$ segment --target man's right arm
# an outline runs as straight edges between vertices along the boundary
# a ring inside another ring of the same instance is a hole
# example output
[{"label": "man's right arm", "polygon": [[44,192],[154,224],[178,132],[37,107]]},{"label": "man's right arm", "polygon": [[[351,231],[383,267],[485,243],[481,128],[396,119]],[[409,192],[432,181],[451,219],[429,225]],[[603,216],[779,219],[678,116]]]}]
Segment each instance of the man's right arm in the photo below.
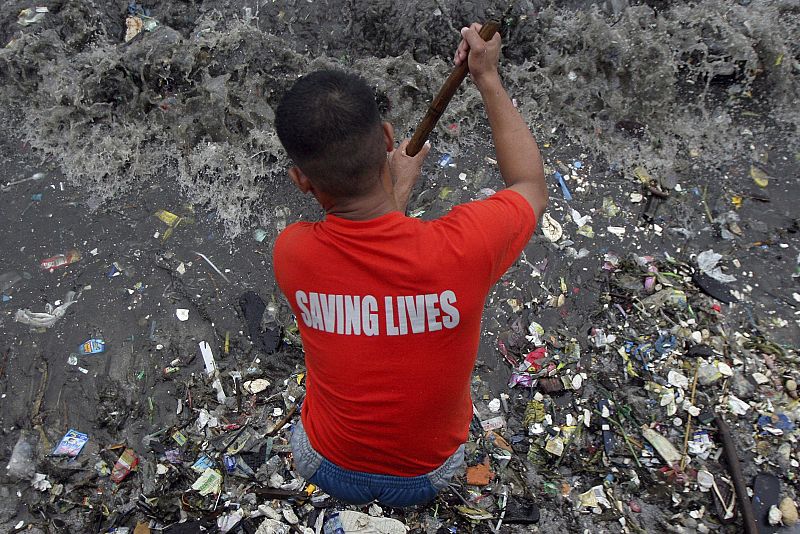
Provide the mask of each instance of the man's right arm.
[{"label": "man's right arm", "polygon": [[471,77],[481,94],[488,116],[494,141],[500,172],[507,187],[523,196],[531,206],[538,220],[546,209],[548,195],[540,152],[529,128],[513,104],[502,84],[497,67],[500,52],[501,38],[497,33],[491,41],[484,41],[478,33],[481,27],[478,23],[461,30],[463,39],[455,55],[455,61],[457,65],[467,59]]}]

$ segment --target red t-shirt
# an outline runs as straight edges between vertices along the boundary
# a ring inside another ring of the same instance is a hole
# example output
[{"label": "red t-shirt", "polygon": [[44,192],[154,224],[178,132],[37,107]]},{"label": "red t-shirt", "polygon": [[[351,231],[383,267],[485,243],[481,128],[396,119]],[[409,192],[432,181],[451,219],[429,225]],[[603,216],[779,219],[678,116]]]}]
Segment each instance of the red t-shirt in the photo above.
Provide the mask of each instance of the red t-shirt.
[{"label": "red t-shirt", "polygon": [[352,221],[328,215],[323,222],[292,224],[281,233],[274,246],[274,273],[296,316],[304,346],[307,371],[307,389],[302,411],[303,425],[315,450],[342,468],[362,472],[413,477],[430,472],[444,462],[466,440],[472,413],[470,377],[477,356],[482,309],[490,288],[514,261],[532,236],[537,220],[528,202],[515,191],[504,190],[489,198],[456,206],[444,217],[426,222],[393,212],[368,221]]}]

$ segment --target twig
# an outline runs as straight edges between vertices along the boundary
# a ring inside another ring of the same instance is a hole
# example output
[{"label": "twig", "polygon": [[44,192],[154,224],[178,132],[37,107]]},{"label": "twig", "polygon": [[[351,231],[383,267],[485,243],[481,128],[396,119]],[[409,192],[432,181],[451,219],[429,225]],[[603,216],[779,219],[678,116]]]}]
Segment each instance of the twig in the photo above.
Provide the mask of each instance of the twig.
[{"label": "twig", "polygon": [[290,409],[287,413],[267,434],[267,436],[274,436],[289,422],[296,412],[299,404],[299,399]]},{"label": "twig", "polygon": [[216,511],[221,495],[222,491],[220,491],[217,495],[214,506],[213,511]]},{"label": "twig", "polygon": [[706,200],[707,196],[707,186],[704,186],[703,191],[702,199],[703,207],[704,205],[706,215],[709,221],[709,222],[713,224],[714,220]]},{"label": "twig", "polygon": [[[682,472],[685,468],[688,456],[688,445],[692,424],[692,416],[690,412],[687,421],[682,454],[680,465],[681,470]],[[695,370],[691,393],[691,404],[694,406],[696,395],[696,386],[698,381],[699,369],[699,361],[695,366]]]},{"label": "twig", "polygon": [[663,308],[662,308],[658,310],[660,311],[659,312],[663,318],[674,325],[679,325],[674,320],[667,315]]},{"label": "twig", "polygon": [[736,449],[730,434],[730,430],[728,426],[718,413],[715,418],[729,470],[733,483],[740,510],[743,520],[744,531],[748,534],[758,534],[758,529],[753,511],[752,506],[747,490]]},{"label": "twig", "polygon": [[720,476],[719,478],[729,486],[730,496],[730,504],[727,504],[718,487],[715,479],[712,483],[712,488],[716,496],[719,500],[725,510],[725,515],[723,519],[729,519],[733,517],[733,511],[736,501],[736,493],[732,483],[726,479]]},{"label": "twig", "polygon": [[652,314],[645,310],[643,306],[635,301],[636,300],[632,300],[631,303],[633,307],[634,307],[644,315],[647,317],[652,317]]},{"label": "twig", "polygon": [[39,386],[32,406],[31,417],[31,421],[36,421],[40,413],[42,403],[44,399],[44,394],[47,386],[49,375],[48,363],[43,358],[43,368]]},{"label": "twig", "polygon": [[449,489],[460,499],[465,506],[471,506],[469,502],[455,489],[455,485],[451,483],[449,484],[448,485]]},{"label": "twig", "polygon": [[42,426],[41,406],[43,402],[45,392],[47,388],[49,376],[49,369],[47,361],[43,359],[43,369],[41,381],[32,407],[31,420],[33,423],[35,428],[39,433],[45,448],[49,449],[51,448],[51,444]]},{"label": "twig", "polygon": [[[602,418],[614,424],[618,429],[622,435],[626,444],[636,463],[638,467],[641,467],[641,464],[638,459],[638,456],[634,450],[632,444],[633,440],[629,437],[621,423],[618,418],[618,415],[615,415],[616,419],[611,419],[613,418],[603,416],[602,413],[596,410],[592,410],[593,413]],[[641,447],[641,444],[637,443],[637,445]]]},{"label": "twig", "polygon": [[495,528],[494,527],[495,532],[499,532],[505,517],[507,508],[508,493],[505,487],[503,487],[502,495],[501,500],[501,512],[500,517]]},{"label": "twig", "polygon": [[5,371],[8,363],[11,350],[12,349],[7,349],[4,354],[2,360],[0,364],[0,379],[2,379],[5,375]]},{"label": "twig", "polygon": [[616,422],[619,429],[622,433],[624,439],[629,450],[630,451],[637,466],[641,468],[641,464],[639,461],[638,456],[632,447],[631,440],[628,436],[626,432],[619,419],[619,415],[615,413],[614,415],[614,419],[611,419],[612,422]]},{"label": "twig", "polygon": [[229,279],[227,278],[223,272],[219,270],[216,266],[208,257],[201,253],[196,251],[191,251],[196,254],[206,261],[216,272],[226,280],[226,282],[231,283]]}]

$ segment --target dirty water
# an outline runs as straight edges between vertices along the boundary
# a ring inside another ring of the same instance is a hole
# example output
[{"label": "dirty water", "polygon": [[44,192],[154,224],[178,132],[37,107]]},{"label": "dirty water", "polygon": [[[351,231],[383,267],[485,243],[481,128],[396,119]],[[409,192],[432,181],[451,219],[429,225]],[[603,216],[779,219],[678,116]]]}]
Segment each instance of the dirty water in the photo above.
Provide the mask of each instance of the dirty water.
[{"label": "dirty water", "polygon": [[[288,163],[272,127],[273,111],[283,91],[301,74],[325,66],[358,71],[374,86],[382,111],[400,137],[410,134],[449,69],[460,25],[497,15],[505,24],[501,76],[540,144],[550,180],[550,214],[564,229],[556,244],[539,232],[487,300],[481,346],[473,382],[475,403],[485,419],[488,401],[507,392],[520,448],[527,444],[521,414],[534,391],[506,386],[512,371],[497,346],[514,346],[532,320],[542,325],[552,349],[568,353],[570,343],[579,345],[580,367],[591,376],[585,388],[553,397],[556,425],[580,402],[619,389],[619,399],[647,414],[647,394],[623,373],[617,353],[595,350],[589,337],[592,327],[602,326],[633,338],[654,335],[677,316],[625,320],[627,289],[604,265],[609,256],[650,255],[689,263],[710,247],[722,254],[739,299],[710,330],[762,336],[784,348],[790,363],[782,378],[797,377],[799,252],[797,202],[800,6],[790,1],[608,2],[416,2],[144,2],[159,26],[124,43],[127,2],[52,1],[40,23],[20,27],[17,14],[29,4],[13,0],[0,7],[0,64],[2,119],[9,133],[0,143],[4,171],[0,186],[43,172],[43,177],[2,188],[0,273],[17,272],[0,308],[3,459],[9,458],[22,428],[46,454],[70,427],[90,434],[82,463],[66,488],[81,496],[101,447],[123,442],[145,454],[141,439],[161,429],[191,423],[188,408],[178,415],[178,401],[208,394],[196,345],[203,340],[213,346],[221,368],[272,381],[266,406],[287,408],[284,381],[302,371],[302,353],[291,342],[291,317],[272,279],[270,243],[285,224],[321,216],[316,206],[289,186],[284,173]],[[429,219],[501,185],[478,92],[466,81],[433,134],[433,149],[409,207],[412,214]],[[51,502],[9,480],[0,486],[0,524],[10,529],[21,519],[47,532],[96,531],[135,523],[135,487],[153,474],[143,469],[127,487],[82,507]],[[519,458],[525,495],[540,502],[539,532],[621,531],[618,513],[586,514],[574,506],[575,498],[608,474],[600,465],[582,466],[580,457],[554,468],[531,465],[525,448]],[[707,493],[675,504],[670,490],[654,482],[641,491],[641,513],[622,516],[648,531],[692,531],[698,523],[687,511],[712,506]],[[253,347],[238,297],[248,289],[260,294],[287,328],[280,350],[268,355]],[[53,327],[37,331],[13,320],[18,308],[39,311],[81,288],[79,299]],[[743,420],[736,437],[750,478],[757,475],[751,430]],[[39,260],[77,248],[83,259],[68,268],[40,271]],[[107,351],[68,362],[78,346],[89,338],[105,338]],[[432,531],[429,509],[405,516],[407,524]],[[174,228],[153,215],[163,208],[182,219]],[[570,498],[547,489],[564,481],[574,487]],[[53,481],[64,477],[63,466],[44,463]],[[571,210],[590,217],[591,232],[576,223]],[[561,173],[573,199],[568,203],[554,173]],[[669,194],[667,201],[651,200],[650,187]],[[472,527],[456,514],[444,526]],[[721,531],[736,532],[740,526],[708,522]],[[119,506],[119,515],[104,513],[101,504]],[[189,309],[188,321],[177,320],[175,309]]]}]

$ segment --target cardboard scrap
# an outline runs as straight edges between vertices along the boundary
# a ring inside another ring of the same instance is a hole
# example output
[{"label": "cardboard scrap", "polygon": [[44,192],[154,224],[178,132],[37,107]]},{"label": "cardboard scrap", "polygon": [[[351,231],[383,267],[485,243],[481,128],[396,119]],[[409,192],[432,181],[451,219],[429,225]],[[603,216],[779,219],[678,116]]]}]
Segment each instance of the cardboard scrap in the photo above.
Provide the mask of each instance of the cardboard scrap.
[{"label": "cardboard scrap", "polygon": [[212,493],[219,493],[222,481],[222,477],[220,473],[213,469],[206,469],[198,479],[192,484],[192,489],[197,490],[203,497]]},{"label": "cardboard scrap", "polygon": [[647,427],[642,428],[642,435],[653,447],[657,452],[665,461],[670,466],[681,461],[681,455],[675,447],[663,436],[654,430]]},{"label": "cardboard scrap", "polygon": [[224,404],[227,398],[220,380],[217,366],[210,345],[203,340],[199,345],[202,356],[204,360],[206,375],[213,377],[212,387],[217,391],[217,400],[220,404]]},{"label": "cardboard scrap", "polygon": [[499,434],[491,430],[486,432],[486,437],[489,442],[494,444],[495,446],[499,448],[513,453],[514,452],[511,446],[508,441]]}]

